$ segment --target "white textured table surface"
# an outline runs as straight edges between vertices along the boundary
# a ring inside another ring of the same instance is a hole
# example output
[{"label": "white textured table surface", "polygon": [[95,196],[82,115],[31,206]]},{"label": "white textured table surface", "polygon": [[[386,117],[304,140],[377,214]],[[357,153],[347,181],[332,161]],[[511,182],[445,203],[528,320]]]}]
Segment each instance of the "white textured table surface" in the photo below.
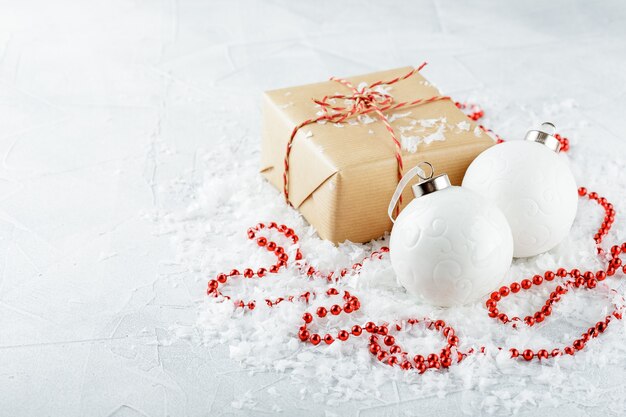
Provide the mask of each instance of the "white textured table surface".
[{"label": "white textured table surface", "polygon": [[[623,176],[626,84],[626,6],[617,1],[447,2],[443,1],[373,2],[213,1],[58,1],[0,2],[0,346],[0,416],[94,416],[315,415],[453,415],[490,411],[461,394],[416,400],[390,389],[377,406],[363,406],[357,401],[334,405],[300,398],[300,388],[287,374],[267,372],[251,374],[229,358],[228,346],[207,347],[179,334],[193,330],[203,297],[204,282],[194,276],[153,220],[185,209],[212,170],[203,164],[212,149],[220,149],[219,168],[226,171],[258,163],[260,92],[268,89],[430,61],[425,75],[453,97],[481,100],[489,116],[486,123],[504,136],[519,136],[528,125],[546,116],[561,117],[579,150],[580,172],[587,172],[594,188],[615,200],[624,190],[624,181],[605,180],[598,155],[610,153]],[[606,401],[588,408],[574,402],[541,412],[572,416],[623,412],[624,400],[624,367],[600,377],[599,387],[615,390],[616,402]],[[248,223],[233,219],[232,233],[243,231]],[[531,402],[518,410],[521,415],[536,415]],[[254,407],[241,406],[240,398],[254,398]],[[269,385],[278,396],[263,395]],[[254,181],[248,175],[237,180]]]}]

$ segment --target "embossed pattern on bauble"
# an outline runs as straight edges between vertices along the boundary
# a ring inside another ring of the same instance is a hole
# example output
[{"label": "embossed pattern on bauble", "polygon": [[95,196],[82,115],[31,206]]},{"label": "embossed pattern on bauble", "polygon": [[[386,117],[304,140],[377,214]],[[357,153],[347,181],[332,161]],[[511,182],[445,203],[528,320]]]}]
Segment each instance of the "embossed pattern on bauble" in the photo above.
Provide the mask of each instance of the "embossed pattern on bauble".
[{"label": "embossed pattern on bauble", "polygon": [[540,143],[528,141],[513,141],[503,143],[488,149],[479,155],[468,168],[462,186],[475,191],[496,204],[502,211],[508,220],[513,236],[515,257],[524,257],[533,256],[550,250],[562,241],[568,234],[576,215],[578,200],[577,187],[565,156],[556,153]]},{"label": "embossed pattern on bauble", "polygon": [[395,223],[390,240],[390,258],[400,284],[424,302],[441,306],[461,305],[477,300],[498,286],[510,266],[513,252],[513,243],[510,229],[504,216],[497,207],[472,191],[457,187],[448,188],[416,198],[402,211]]}]

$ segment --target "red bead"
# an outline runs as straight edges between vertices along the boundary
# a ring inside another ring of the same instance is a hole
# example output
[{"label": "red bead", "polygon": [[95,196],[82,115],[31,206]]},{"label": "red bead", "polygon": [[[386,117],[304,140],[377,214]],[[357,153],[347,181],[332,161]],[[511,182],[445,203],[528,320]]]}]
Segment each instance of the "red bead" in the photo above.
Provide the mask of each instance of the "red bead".
[{"label": "red bead", "polygon": [[244,277],[249,278],[253,277],[254,273],[253,269],[247,268],[244,271]]},{"label": "red bead", "polygon": [[601,333],[605,331],[607,327],[607,323],[602,321],[596,324],[596,329]]},{"label": "red bead", "polygon": [[324,337],[324,342],[327,344],[332,344],[334,342],[334,338],[329,334],[326,334]]},{"label": "red bead", "polygon": [[358,336],[362,334],[362,330],[361,326],[357,325],[354,325],[351,330],[351,331],[353,335]]},{"label": "red bead", "polygon": [[371,345],[370,343],[369,350],[370,352],[375,355],[379,352],[381,348],[380,347],[378,344],[372,343]]},{"label": "red bead", "polygon": [[521,287],[526,290],[527,290],[532,287],[532,283],[529,279],[525,279],[521,281]]},{"label": "red bead", "polygon": [[318,345],[321,341],[321,336],[318,334],[314,334],[310,336],[310,342],[314,345]]},{"label": "red bead", "polygon": [[353,311],[353,309],[352,304],[348,303],[345,303],[343,307],[343,310],[348,314],[352,313]]},{"label": "red bead", "polygon": [[578,190],[579,197],[580,196],[585,196],[587,193],[587,189],[584,187],[580,187]]},{"label": "red bead", "polygon": [[524,320],[527,325],[529,326],[533,326],[535,323],[535,319],[533,317],[529,316],[527,316]]},{"label": "red bead", "polygon": [[506,323],[510,320],[509,319],[507,315],[503,313],[500,313],[498,316],[498,318],[501,322]]},{"label": "red bead", "polygon": [[430,364],[432,362],[436,362],[440,359],[439,358],[436,354],[432,353],[428,355],[427,360]]},{"label": "red bead", "polygon": [[488,314],[490,318],[496,318],[499,314],[499,312],[497,308],[494,308],[490,310]]},{"label": "red bead", "polygon": [[401,369],[405,370],[409,370],[413,367],[410,362],[406,361],[405,361],[400,365]]},{"label": "red bead", "polygon": [[555,277],[555,273],[551,271],[546,271],[544,275],[545,280],[548,281],[552,281]]},{"label": "red bead", "polygon": [[372,322],[367,322],[365,326],[365,330],[369,333],[372,333],[376,331],[377,330],[377,326]]},{"label": "red bead", "polygon": [[591,289],[595,288],[597,286],[597,282],[596,280],[592,278],[587,283],[587,287]]},{"label": "red bead", "polygon": [[227,281],[227,275],[222,273],[218,275],[216,279],[218,282],[223,284],[224,283]]},{"label": "red bead", "polygon": [[519,355],[519,351],[517,349],[513,348],[509,349],[509,350],[511,354],[511,358],[517,358]]},{"label": "red bead", "polygon": [[279,267],[275,265],[273,265],[269,268],[269,272],[272,273],[277,273],[279,269]]},{"label": "red bead", "polygon": [[388,328],[384,325],[377,327],[377,333],[381,335],[387,335],[388,333]]},{"label": "red bead", "polygon": [[257,274],[260,278],[261,277],[265,276],[267,271],[266,268],[260,268],[257,270]]},{"label": "red bead", "polygon": [[535,275],[532,280],[534,285],[540,285],[543,281],[543,277],[540,275]]},{"label": "red bead", "polygon": [[436,320],[434,324],[436,329],[438,330],[442,329],[446,325],[444,321],[442,320]]},{"label": "red bead", "polygon": [[501,296],[499,292],[492,292],[490,296],[491,299],[495,301],[499,301],[501,300]]},{"label": "red bead", "polygon": [[385,345],[390,346],[391,346],[395,343],[395,339],[393,336],[389,335],[387,335],[386,337],[385,335],[384,341]]},{"label": "red bead", "polygon": [[596,192],[592,192],[590,193],[589,194],[589,199],[596,199],[598,198],[598,194]]},{"label": "red bead", "polygon": [[338,305],[333,305],[330,310],[330,311],[332,315],[336,315],[340,314],[342,310],[340,306]]},{"label": "red bead", "polygon": [[570,275],[575,278],[579,277],[581,274],[579,270],[577,269],[573,269],[570,271]]},{"label": "red bead", "polygon": [[567,276],[567,271],[563,268],[559,268],[557,271],[556,275],[560,277],[564,277]]},{"label": "red bead", "polygon": [[378,352],[377,356],[378,360],[382,361],[388,357],[388,353],[382,350]]},{"label": "red bead", "polygon": [[528,349],[525,349],[522,355],[525,360],[528,361],[532,360],[532,359],[534,356],[534,354],[532,350]]},{"label": "red bead", "polygon": [[416,368],[419,373],[422,374],[427,370],[427,365],[426,367],[425,363],[421,362],[416,365]]},{"label": "red bead", "polygon": [[349,334],[347,331],[343,330],[342,330],[338,332],[338,339],[342,340],[343,341],[347,340],[349,338]]},{"label": "red bead", "polygon": [[422,355],[416,355],[413,359],[416,364],[424,363],[425,359]]},{"label": "red bead", "polygon": [[310,334],[308,330],[301,330],[298,335],[301,341],[305,341],[309,339]]},{"label": "red bead", "polygon": [[273,252],[276,248],[277,246],[275,242],[271,241],[269,242],[268,242],[266,246],[267,250]]},{"label": "red bead", "polygon": [[257,244],[262,247],[263,245],[264,247],[267,243],[267,239],[264,237],[260,237],[258,238],[257,239]]},{"label": "red bead", "polygon": [[551,315],[552,311],[552,307],[548,305],[542,307],[541,311],[545,317]]},{"label": "red bead", "polygon": [[537,352],[537,357],[540,359],[547,359],[549,356],[548,350],[542,349]]},{"label": "red bead", "polygon": [[508,287],[504,286],[502,286],[499,290],[500,295],[504,297],[508,296],[510,292],[510,289]]},{"label": "red bead", "polygon": [[322,306],[318,308],[316,312],[319,317],[325,317],[327,314],[327,309],[324,307]]},{"label": "red bead", "polygon": [[311,323],[313,319],[313,317],[310,313],[306,312],[308,313],[304,313],[303,317],[302,317],[306,324],[307,323]]},{"label": "red bead", "polygon": [[401,347],[397,345],[393,345],[392,347],[391,345],[390,352],[392,354],[397,354],[401,352],[402,351]]},{"label": "red bead", "polygon": [[553,349],[551,353],[551,356],[554,357],[560,356],[561,353],[559,349]]},{"label": "red bead", "polygon": [[456,335],[450,335],[447,340],[449,345],[454,346],[458,345],[459,339]]},{"label": "red bead", "polygon": [[545,317],[543,313],[539,312],[538,312],[534,314],[534,318],[536,323],[540,323],[544,321]]},{"label": "red bead", "polygon": [[520,291],[521,287],[519,283],[515,282],[510,285],[510,288],[513,293],[516,293]]},{"label": "red bead", "polygon": [[446,368],[452,365],[452,359],[450,357],[446,357],[441,359],[441,365]]},{"label": "red bead", "polygon": [[607,275],[605,271],[599,271],[596,273],[596,277],[597,281],[603,281],[605,279]]},{"label": "red bead", "polygon": [[208,282],[208,289],[213,290],[214,290],[218,288],[219,284],[217,280],[212,280]]},{"label": "red bead", "polygon": [[486,306],[489,310],[495,308],[496,308],[497,304],[498,303],[494,300],[490,298],[485,302]]},{"label": "red bead", "polygon": [[567,354],[572,355],[574,355],[575,351],[573,347],[569,346],[568,346],[564,348],[564,352]]},{"label": "red bead", "polygon": [[576,350],[581,350],[584,348],[585,344],[584,340],[578,339],[574,341],[573,346]]}]

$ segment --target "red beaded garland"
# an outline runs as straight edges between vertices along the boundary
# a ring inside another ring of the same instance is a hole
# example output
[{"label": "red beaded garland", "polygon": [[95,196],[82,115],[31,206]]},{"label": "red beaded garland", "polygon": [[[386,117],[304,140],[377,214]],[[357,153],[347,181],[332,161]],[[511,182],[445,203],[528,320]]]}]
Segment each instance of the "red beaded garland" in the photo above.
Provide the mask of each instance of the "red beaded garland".
[{"label": "red beaded garland", "polygon": [[[529,326],[545,321],[552,313],[552,308],[571,287],[593,289],[602,281],[620,271],[626,272],[626,267],[619,255],[626,254],[626,242],[612,246],[607,253],[600,245],[614,223],[616,213],[611,203],[594,192],[590,192],[583,186],[577,190],[579,195],[595,202],[604,209],[605,215],[601,226],[593,236],[598,254],[605,257],[608,263],[604,270],[582,272],[575,268],[569,271],[563,268],[545,271],[543,275],[537,274],[523,280],[506,285],[491,293],[485,304],[489,316],[503,323],[515,327],[522,322]],[[459,339],[452,328],[440,320],[433,321],[412,319],[394,324],[395,331],[400,331],[405,327],[422,322],[430,329],[441,332],[447,343],[439,353],[409,357],[389,331],[388,323],[377,324],[371,321],[361,325],[353,325],[349,330],[341,329],[335,335],[328,333],[323,336],[311,332],[308,326],[314,322],[315,316],[322,318],[352,313],[361,309],[360,299],[344,290],[343,305],[335,304],[329,307],[319,306],[314,313],[305,312],[302,317],[304,323],[299,329],[297,336],[301,341],[310,343],[315,346],[321,343],[331,344],[337,341],[347,342],[351,335],[355,337],[369,334],[369,351],[380,361],[391,366],[397,365],[404,370],[414,369],[420,374],[429,369],[447,368],[453,364],[453,356],[458,363],[468,354],[485,351],[484,347],[464,353],[458,350]],[[247,236],[276,257],[278,261],[266,268],[245,268],[242,273],[236,268],[227,273],[221,273],[208,282],[207,295],[230,300],[231,296],[221,293],[219,287],[225,285],[231,277],[262,278],[270,274],[275,274],[287,266],[290,259],[300,272],[310,278],[322,278],[332,282],[349,274],[358,274],[367,260],[381,259],[389,249],[385,247],[373,252],[361,262],[354,263],[350,268],[324,273],[306,262],[298,246],[299,238],[292,228],[272,222],[268,224],[260,223],[247,230]],[[513,359],[540,360],[557,357],[564,354],[573,355],[584,348],[589,341],[604,332],[613,318],[622,319],[622,307],[615,306],[612,312],[563,348],[533,350],[512,348],[508,349]],[[498,310],[497,306],[500,301],[512,295],[552,281],[558,278],[559,283],[541,308],[534,313],[523,318],[508,315]],[[306,303],[317,296],[314,292],[308,291],[297,296],[293,295],[264,300],[268,307],[273,307],[284,301],[292,302],[302,300]],[[263,229],[275,231],[291,241],[294,251],[289,253],[275,242],[257,234]],[[468,117],[474,120],[482,118],[484,113],[479,106],[455,103],[461,109],[469,109]],[[246,302],[237,299],[234,306],[254,311],[257,303],[253,300]],[[560,151],[569,151],[569,139],[555,134],[561,145]],[[331,297],[339,295],[340,291],[333,287],[326,290],[326,296]],[[499,144],[504,141],[492,131],[480,125],[482,130],[494,136]]]},{"label": "red beaded garland", "polygon": [[[535,275],[530,279],[523,279],[520,283],[514,282],[499,289],[497,298],[493,292],[486,304],[490,316],[504,323],[511,322],[513,327],[517,327],[517,322],[523,322],[528,326],[532,326],[543,321],[552,314],[552,305],[560,301],[562,295],[568,292],[568,287],[595,289],[600,281],[611,275],[623,261],[618,257],[623,253],[622,246],[615,245],[611,247],[606,270],[580,272],[576,267],[570,271],[560,268],[555,271],[547,271],[542,275]],[[512,293],[517,293],[521,290],[528,290],[533,286],[539,286],[546,282],[553,281],[556,277],[565,278],[571,277],[557,286],[545,303],[538,311],[521,319],[517,316],[509,318],[497,308],[498,302]],[[524,350],[520,357],[528,361],[534,358],[541,359],[546,359],[550,356],[555,357],[564,353],[572,355],[577,351],[584,349],[586,342],[596,337],[605,330],[608,322],[598,322],[595,327],[582,334],[580,339],[574,340],[571,346],[566,347],[562,350],[554,348],[549,356],[547,350],[542,349],[535,352],[529,349]],[[603,236],[607,234],[613,222],[611,218],[614,214],[612,206],[604,197],[600,197],[594,192],[587,194],[586,188],[580,187],[577,194],[582,197],[587,196],[591,200],[596,201],[605,211],[605,219],[595,238],[599,254],[606,254],[599,245]],[[511,347],[511,357],[516,358],[520,356],[519,351]],[[622,307],[615,307],[613,314],[621,315]],[[507,287],[511,291],[506,291]]]}]

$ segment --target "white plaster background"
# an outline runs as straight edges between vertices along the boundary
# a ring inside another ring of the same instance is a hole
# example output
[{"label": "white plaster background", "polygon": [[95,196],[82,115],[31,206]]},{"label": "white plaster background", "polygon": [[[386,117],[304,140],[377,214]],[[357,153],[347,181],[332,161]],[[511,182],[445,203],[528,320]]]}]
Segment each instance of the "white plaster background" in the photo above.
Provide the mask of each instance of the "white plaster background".
[{"label": "white plaster background", "polygon": [[[150,219],[158,213],[184,209],[203,180],[202,157],[220,141],[220,167],[228,170],[257,163],[260,93],[267,89],[429,61],[425,75],[453,97],[479,99],[489,116],[485,123],[506,137],[518,135],[546,115],[560,115],[572,140],[573,156],[595,190],[616,201],[624,192],[624,180],[602,177],[602,154],[623,165],[625,156],[626,42],[626,6],[617,1],[450,2],[437,0],[404,2],[182,1],[2,1],[0,10],[0,416],[136,416],[271,415],[270,407],[254,411],[232,408],[233,400],[272,383],[280,392],[281,415],[458,415],[463,407],[461,395],[412,402],[390,395],[385,406],[360,411],[357,403],[332,406],[299,400],[298,389],[284,375],[271,373],[250,374],[229,358],[227,346],[208,348],[173,337],[178,327],[194,325],[204,285],[187,280],[167,236],[160,236]],[[615,412],[609,403],[588,408],[568,405],[541,412],[569,416]],[[624,381],[623,374],[607,382],[607,389]],[[233,232],[247,227],[234,219]],[[615,229],[624,237],[624,220]],[[519,415],[535,415],[533,408]]]}]

